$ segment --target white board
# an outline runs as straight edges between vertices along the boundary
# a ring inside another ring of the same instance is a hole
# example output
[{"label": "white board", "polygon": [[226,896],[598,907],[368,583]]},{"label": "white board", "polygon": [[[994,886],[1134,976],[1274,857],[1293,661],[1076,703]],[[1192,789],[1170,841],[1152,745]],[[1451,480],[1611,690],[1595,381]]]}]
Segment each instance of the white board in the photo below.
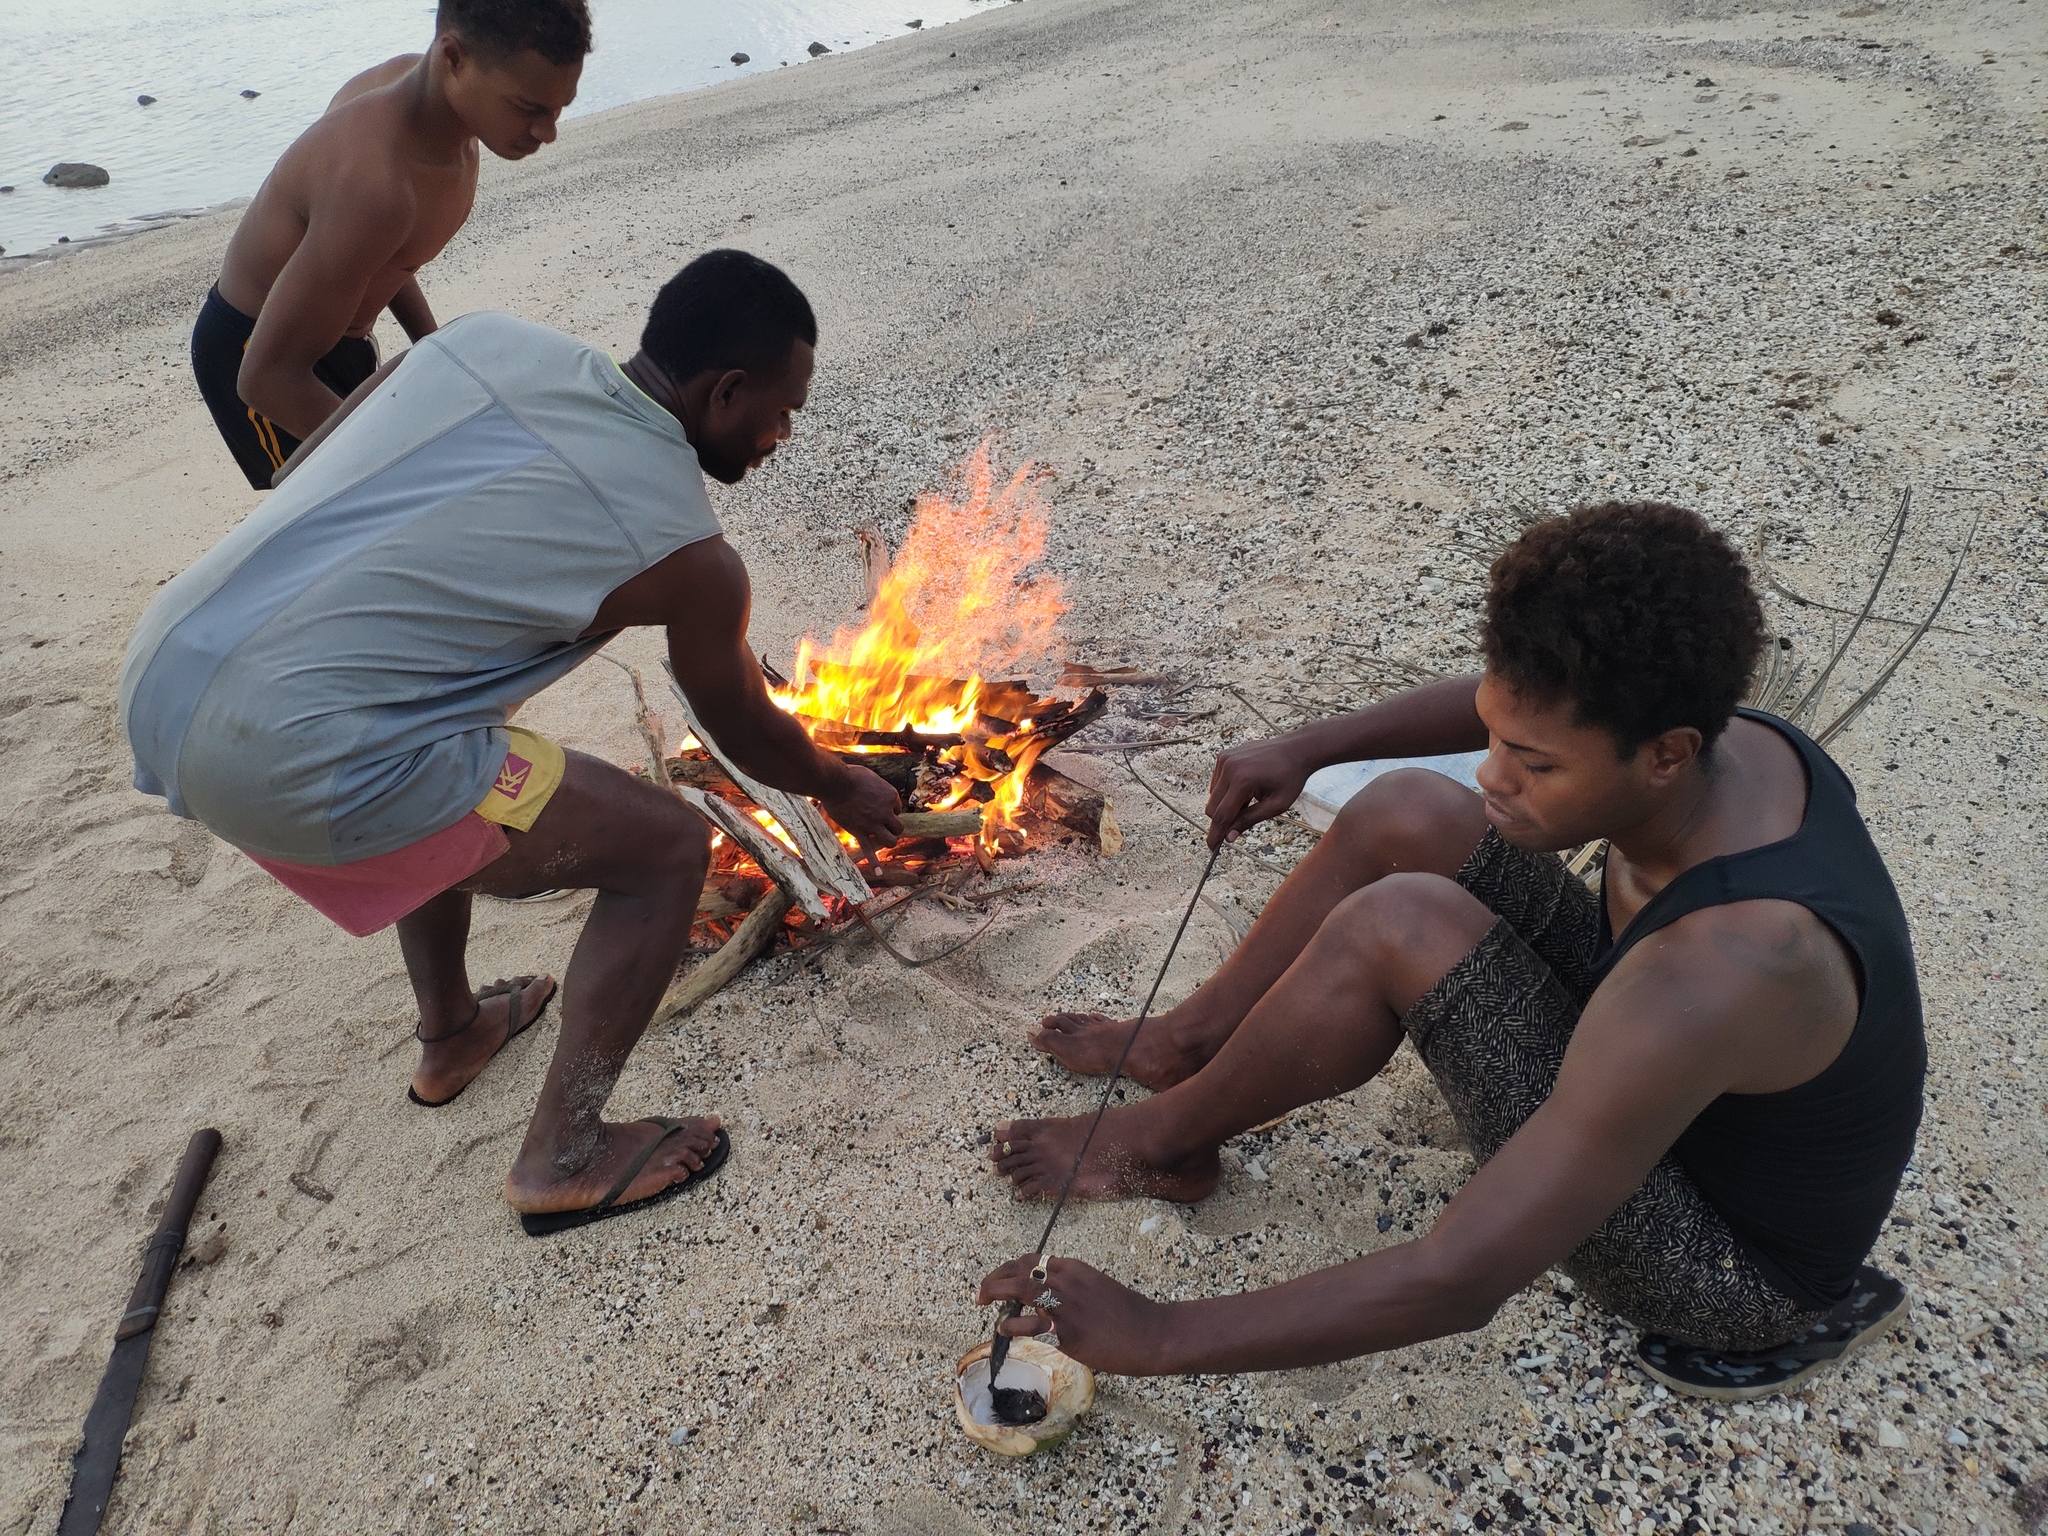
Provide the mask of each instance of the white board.
[{"label": "white board", "polygon": [[1474,752],[1415,758],[1373,760],[1332,765],[1311,775],[1294,810],[1313,830],[1326,832],[1345,803],[1367,784],[1383,774],[1402,768],[1422,768],[1438,772],[1476,790],[1476,770],[1488,754],[1482,750]]}]

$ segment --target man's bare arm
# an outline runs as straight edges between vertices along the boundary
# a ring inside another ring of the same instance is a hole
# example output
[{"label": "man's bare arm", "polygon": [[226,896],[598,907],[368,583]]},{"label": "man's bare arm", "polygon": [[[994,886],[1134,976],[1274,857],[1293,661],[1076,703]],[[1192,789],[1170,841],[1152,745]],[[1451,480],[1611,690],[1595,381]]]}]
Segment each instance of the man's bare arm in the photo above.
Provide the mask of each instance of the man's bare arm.
[{"label": "man's bare arm", "polygon": [[1298,798],[1310,773],[1335,763],[1394,757],[1431,756],[1484,749],[1490,738],[1474,704],[1480,678],[1476,674],[1405,691],[1355,713],[1305,725],[1280,736],[1252,742],[1220,754],[1214,772],[1206,811],[1211,820],[1211,847],[1285,811]]},{"label": "man's bare arm", "polygon": [[[1503,1302],[1575,1248],[1633,1193],[1698,1112],[1722,1092],[1790,1085],[1826,1065],[1813,1059],[1812,1020],[1826,1015],[1836,982],[1826,967],[1800,963],[1785,943],[1785,914],[1722,908],[1683,919],[1631,952],[1586,1007],[1550,1098],[1453,1199],[1425,1237],[1263,1291],[1164,1305],[1150,1301],[1078,1261],[1054,1261],[1050,1284],[1061,1299],[1058,1323],[1063,1349],[1097,1368],[1135,1374],[1273,1370],[1331,1362],[1483,1326]],[[1036,1293],[1027,1259],[1013,1262],[984,1282],[981,1300],[1026,1300]],[[1754,928],[1761,941],[1730,948],[1716,932],[1733,922]],[[1026,1333],[1044,1325],[1027,1317],[1011,1327]],[[1754,963],[1731,963],[1731,953],[1747,951]]]},{"label": "man's bare arm", "polygon": [[416,277],[410,277],[394,295],[387,308],[411,341],[416,343],[439,328],[437,322]]},{"label": "man's bare arm", "polygon": [[316,196],[307,231],[266,295],[237,379],[238,395],[248,404],[295,437],[308,438],[340,403],[339,398],[313,375],[314,365],[341,340],[357,313],[369,280],[389,263],[411,231],[414,213],[410,190],[365,171],[348,174],[341,185],[325,188]]},{"label": "man's bare arm", "polygon": [[400,353],[380,366],[369,378],[365,379],[315,431],[303,441],[272,475],[271,484],[273,489],[283,484],[290,474],[360,406],[401,363],[408,353]]},{"label": "man's bare arm", "polygon": [[722,538],[714,537],[682,548],[607,596],[586,633],[598,633],[639,624],[665,624],[671,665],[699,720],[737,764],[762,783],[821,800],[834,821],[866,846],[887,846],[901,836],[897,793],[868,770],[851,768],[816,747],[793,717],[773,704],[746,638],[752,591],[743,561]]}]

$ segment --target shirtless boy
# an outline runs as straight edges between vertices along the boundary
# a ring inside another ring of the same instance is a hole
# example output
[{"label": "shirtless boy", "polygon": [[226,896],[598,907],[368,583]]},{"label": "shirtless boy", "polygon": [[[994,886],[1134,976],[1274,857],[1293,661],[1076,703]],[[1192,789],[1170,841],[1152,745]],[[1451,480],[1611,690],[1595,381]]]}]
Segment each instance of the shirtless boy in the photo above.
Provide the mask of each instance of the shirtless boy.
[{"label": "shirtless boy", "polygon": [[[1217,974],[1182,1005],[1146,1024],[1130,1062],[1156,1097],[1107,1111],[1076,1186],[1082,1196],[1200,1201],[1218,1184],[1220,1144],[1297,1106],[1347,1092],[1374,1076],[1406,1036],[1436,1081],[1481,1166],[1425,1235],[1265,1290],[1165,1305],[1146,1299],[1078,1260],[1054,1258],[1042,1288],[1019,1259],[985,1279],[981,1296],[1035,1304],[1009,1331],[1057,1330],[1062,1348],[1090,1365],[1130,1374],[1271,1370],[1328,1362],[1483,1326],[1504,1301],[1554,1265],[1640,1330],[1639,1363],[1674,1389],[1729,1399],[1788,1389],[1883,1331],[1906,1305],[1901,1285],[1865,1264],[1915,1142],[1925,1062],[1919,993],[1905,916],[1844,775],[1817,746],[1784,721],[1736,707],[1762,646],[1761,613],[1740,557],[1695,514],[1659,504],[1606,504],[1533,526],[1494,565],[1483,625],[1484,675],[1435,684],[1221,757],[1208,804],[1212,845],[1288,808],[1313,770],[1336,762],[1487,749],[1477,792],[1420,769],[1384,775],[1351,801]],[[1022,1199],[1057,1193],[1088,1121],[1020,1120],[995,1127],[991,1157]],[[1081,1072],[1108,1071],[1129,1025],[1093,1016],[1056,1016],[1039,1029],[1037,1044]],[[1601,895],[1567,872],[1555,851],[1608,839]]]},{"label": "shirtless boy", "polygon": [[192,361],[201,391],[231,452],[254,488],[267,489],[287,457],[378,365],[371,328],[386,307],[413,341],[433,332],[437,323],[417,282],[417,270],[441,251],[470,214],[477,184],[480,142],[501,158],[520,160],[556,138],[556,118],[574,100],[591,33],[585,0],[440,0],[435,41],[426,54],[399,56],[352,79],[281,158],[243,215],[192,334]]}]

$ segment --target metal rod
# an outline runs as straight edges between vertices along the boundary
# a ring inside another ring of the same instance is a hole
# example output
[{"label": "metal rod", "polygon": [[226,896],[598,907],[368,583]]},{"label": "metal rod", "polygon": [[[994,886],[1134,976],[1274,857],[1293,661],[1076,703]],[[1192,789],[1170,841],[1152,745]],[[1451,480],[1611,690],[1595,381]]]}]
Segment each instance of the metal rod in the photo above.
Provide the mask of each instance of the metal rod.
[{"label": "metal rod", "polygon": [[[1149,1014],[1206,885],[1222,852],[1221,842],[1212,849],[1142,1007],[1121,1050],[1093,1117],[1036,1247],[1037,1261],[1033,1277],[1042,1280],[1050,1257],[1049,1240],[1069,1198],[1091,1144],[1120,1081],[1129,1054]],[[1000,1332],[1000,1322],[1021,1312],[1021,1306],[1010,1302],[999,1316],[991,1351],[990,1390],[1008,1353],[1009,1338]]]}]

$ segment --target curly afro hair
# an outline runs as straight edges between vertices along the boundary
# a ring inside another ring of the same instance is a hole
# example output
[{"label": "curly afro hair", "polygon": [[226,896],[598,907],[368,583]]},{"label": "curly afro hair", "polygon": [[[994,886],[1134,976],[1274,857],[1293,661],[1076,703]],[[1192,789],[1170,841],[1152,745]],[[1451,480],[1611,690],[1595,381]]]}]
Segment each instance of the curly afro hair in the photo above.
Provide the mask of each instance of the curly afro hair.
[{"label": "curly afro hair", "polygon": [[591,22],[585,0],[438,0],[436,30],[456,32],[477,56],[495,64],[526,50],[536,51],[556,66],[581,62],[592,50]]},{"label": "curly afro hair", "polygon": [[1692,725],[1709,747],[1721,735],[1743,695],[1765,643],[1762,612],[1743,559],[1728,541],[1695,512],[1656,502],[1612,502],[1573,510],[1529,527],[1493,564],[1481,633],[1487,670],[1517,694],[1546,705],[1569,699],[1580,723],[1609,731],[1622,758],[1666,730]]}]

